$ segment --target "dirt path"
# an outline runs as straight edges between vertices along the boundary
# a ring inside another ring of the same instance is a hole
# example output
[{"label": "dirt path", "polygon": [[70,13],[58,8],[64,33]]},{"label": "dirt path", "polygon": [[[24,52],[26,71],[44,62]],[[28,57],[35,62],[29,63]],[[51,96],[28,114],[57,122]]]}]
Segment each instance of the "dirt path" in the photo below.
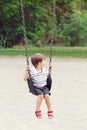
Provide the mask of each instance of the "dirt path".
[{"label": "dirt path", "polygon": [[52,93],[51,97],[54,111],[54,119],[50,120],[48,119],[47,114],[47,109],[44,102],[43,102],[42,106],[43,118],[39,120],[35,118],[34,113],[36,97],[28,93],[27,85],[25,81],[24,83],[23,76],[24,70],[26,63],[25,58],[23,57],[12,57],[14,58],[8,57],[0,57],[0,130],[87,130],[87,60],[79,59],[71,59],[53,58],[53,74],[52,72],[53,82]]}]

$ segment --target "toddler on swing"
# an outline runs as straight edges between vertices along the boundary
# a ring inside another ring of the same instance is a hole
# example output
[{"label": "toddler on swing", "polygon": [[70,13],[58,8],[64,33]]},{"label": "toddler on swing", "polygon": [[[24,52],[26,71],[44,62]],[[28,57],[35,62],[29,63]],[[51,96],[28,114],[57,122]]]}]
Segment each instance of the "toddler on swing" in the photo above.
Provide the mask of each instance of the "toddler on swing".
[{"label": "toddler on swing", "polygon": [[[27,65],[26,71],[24,76],[24,80],[27,80],[28,76],[29,78],[28,72],[29,70],[31,78],[33,83],[33,85],[35,89],[35,91],[37,95],[36,108],[35,113],[36,117],[40,119],[41,117],[42,119],[42,114],[40,109],[42,102],[43,99],[45,99],[45,102],[48,109],[48,113],[47,111],[48,116],[50,119],[53,118],[53,113],[51,103],[50,96],[50,92],[48,88],[46,87],[47,83],[48,70],[47,72],[46,68],[44,68],[45,64],[45,57],[44,55],[40,53],[38,53],[34,54],[31,58],[31,60],[33,67],[31,68],[30,69]],[[51,70],[52,69],[52,65],[50,65]]]}]

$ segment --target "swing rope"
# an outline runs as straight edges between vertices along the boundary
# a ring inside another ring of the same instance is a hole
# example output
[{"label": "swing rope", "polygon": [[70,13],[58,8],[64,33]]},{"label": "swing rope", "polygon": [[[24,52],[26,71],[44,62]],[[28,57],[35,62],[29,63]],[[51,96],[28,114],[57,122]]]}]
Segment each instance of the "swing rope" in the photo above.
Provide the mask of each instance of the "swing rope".
[{"label": "swing rope", "polygon": [[[28,41],[26,31],[25,18],[24,11],[23,0],[20,0],[21,8],[21,13],[23,28],[24,39],[25,47],[25,51],[26,57],[27,65],[29,65],[29,61],[28,52]],[[52,10],[53,14],[52,21],[52,30],[50,44],[50,53],[49,60],[50,58],[49,63],[49,65],[52,61],[52,52],[53,48],[52,45],[53,47],[54,37],[54,26],[55,16],[55,12],[56,4],[55,0],[54,1],[53,8],[53,12]],[[51,73],[51,69],[49,67],[49,75]]]}]

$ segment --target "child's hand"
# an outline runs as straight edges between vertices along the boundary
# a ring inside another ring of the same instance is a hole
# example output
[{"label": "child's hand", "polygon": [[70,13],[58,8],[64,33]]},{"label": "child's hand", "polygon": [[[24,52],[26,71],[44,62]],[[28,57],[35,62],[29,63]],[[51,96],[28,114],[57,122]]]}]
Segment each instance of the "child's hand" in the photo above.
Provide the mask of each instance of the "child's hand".
[{"label": "child's hand", "polygon": [[52,63],[50,63],[49,66],[49,73],[51,73],[52,69]]},{"label": "child's hand", "polygon": [[49,64],[49,69],[52,69],[52,63]]},{"label": "child's hand", "polygon": [[26,69],[26,71],[29,71],[29,66],[27,66]]}]

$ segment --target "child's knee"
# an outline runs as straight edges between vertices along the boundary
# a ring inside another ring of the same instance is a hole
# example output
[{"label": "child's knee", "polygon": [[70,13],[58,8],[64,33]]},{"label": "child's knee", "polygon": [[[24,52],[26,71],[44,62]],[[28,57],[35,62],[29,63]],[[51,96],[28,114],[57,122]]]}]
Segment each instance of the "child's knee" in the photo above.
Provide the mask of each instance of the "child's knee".
[{"label": "child's knee", "polygon": [[47,94],[43,97],[48,98],[49,98],[49,94]]},{"label": "child's knee", "polygon": [[43,99],[45,97],[42,95],[38,95],[38,98]]}]

